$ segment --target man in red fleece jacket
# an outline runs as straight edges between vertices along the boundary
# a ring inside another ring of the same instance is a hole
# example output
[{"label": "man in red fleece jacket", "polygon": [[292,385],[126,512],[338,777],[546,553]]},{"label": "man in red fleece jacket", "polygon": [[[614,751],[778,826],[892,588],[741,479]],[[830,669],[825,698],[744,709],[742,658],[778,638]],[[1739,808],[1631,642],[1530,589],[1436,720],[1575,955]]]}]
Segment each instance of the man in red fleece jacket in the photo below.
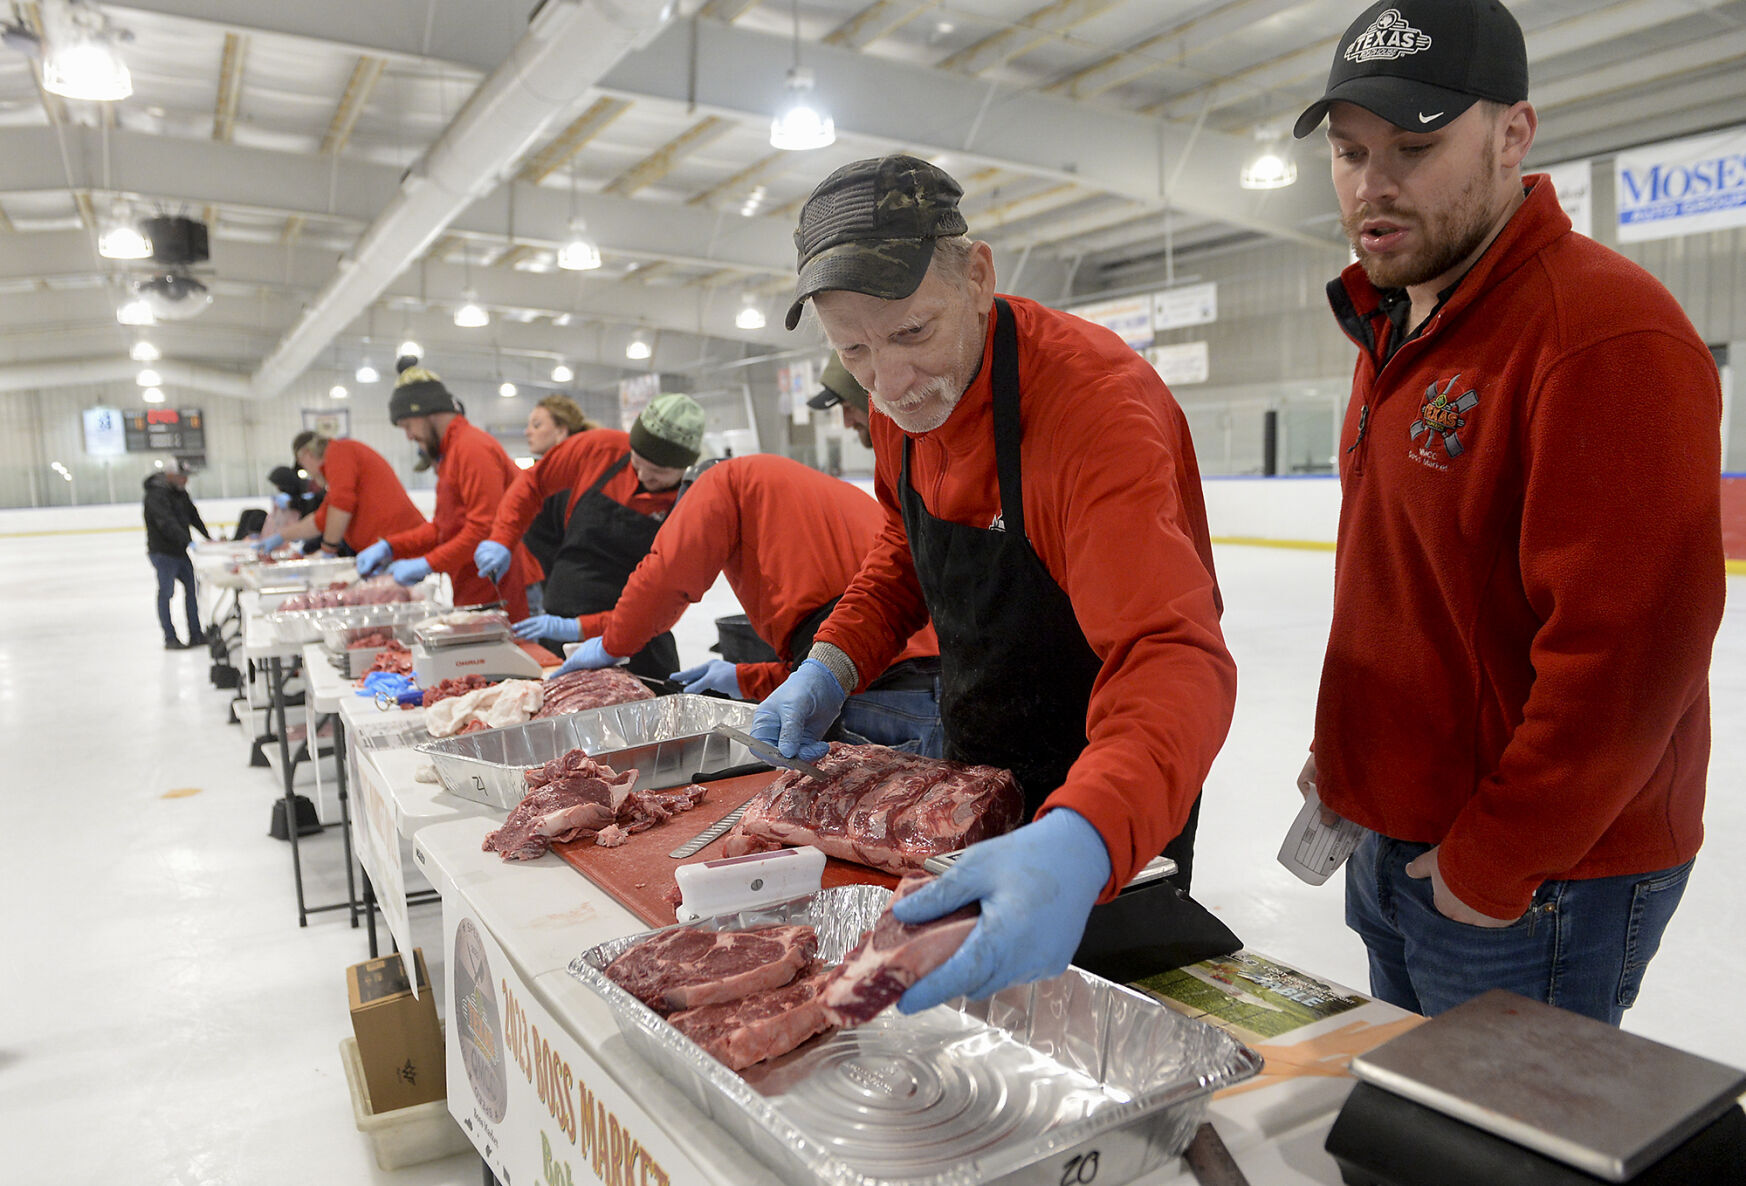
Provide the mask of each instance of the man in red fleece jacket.
[{"label": "man in red fleece jacket", "polygon": [[1365,940],[1376,996],[1433,1015],[1495,986],[1618,1024],[1681,896],[1699,842],[1709,748],[1708,665],[1725,593],[1719,522],[1719,379],[1711,355],[1668,291],[1639,267],[1572,230],[1547,177],[1521,175],[1536,129],[1521,28],[1496,0],[1388,0],[1365,10],[1338,43],[1327,92],[1296,123],[1301,138],[1328,116],[1334,185],[1357,260],[1328,290],[1337,319],[1360,348],[1341,446],[1342,491],[1331,636],[1321,682],[1313,749],[1299,788],[1367,830],[1347,869],[1347,921]]},{"label": "man in red fleece jacket", "polygon": [[907,1012],[1060,973],[1075,952],[1094,902],[1112,897],[1155,854],[1175,857],[1186,885],[1201,784],[1230,726],[1236,673],[1219,631],[1220,605],[1195,456],[1184,416],[1154,369],[1110,331],[1019,297],[997,297],[991,248],[967,238],[957,181],[921,159],[897,155],[846,165],[817,186],[798,218],[799,280],[787,323],[792,329],[809,298],[832,348],[872,398],[877,491],[886,524],[798,671],[759,706],[751,731],[791,755],[814,758],[846,695],[865,685],[931,615],[940,644],[946,756],[1013,770],[1035,822],[970,848],[946,875],[894,905],[900,921],[914,925],[977,901],[981,920],[953,958],[906,991],[898,1006]]}]

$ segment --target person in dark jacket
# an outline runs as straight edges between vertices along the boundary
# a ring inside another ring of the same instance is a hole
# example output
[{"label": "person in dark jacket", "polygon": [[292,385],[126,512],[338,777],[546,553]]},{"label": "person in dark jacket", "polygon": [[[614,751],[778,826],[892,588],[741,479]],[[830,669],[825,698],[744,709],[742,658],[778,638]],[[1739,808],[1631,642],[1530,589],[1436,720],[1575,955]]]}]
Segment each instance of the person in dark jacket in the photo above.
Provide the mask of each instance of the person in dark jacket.
[{"label": "person in dark jacket", "polygon": [[[189,473],[181,461],[172,461],[145,480],[143,504],[148,556],[157,574],[157,608],[167,650],[191,649],[205,644],[199,616],[193,567],[188,552],[194,530],[209,541],[212,537],[186,489]],[[179,638],[171,617],[170,605],[178,580],[185,591],[185,610],[189,640],[185,645]]]}]

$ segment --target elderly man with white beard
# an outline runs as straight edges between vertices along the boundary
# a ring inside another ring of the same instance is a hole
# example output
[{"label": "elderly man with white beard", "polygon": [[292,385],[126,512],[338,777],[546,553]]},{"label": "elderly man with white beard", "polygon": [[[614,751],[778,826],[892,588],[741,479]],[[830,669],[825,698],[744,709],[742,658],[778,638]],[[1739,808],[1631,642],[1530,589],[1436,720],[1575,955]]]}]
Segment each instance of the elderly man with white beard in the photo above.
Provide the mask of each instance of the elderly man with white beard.
[{"label": "elderly man with white beard", "polygon": [[947,874],[894,906],[901,921],[915,925],[977,901],[979,925],[949,961],[911,987],[898,1004],[905,1013],[1061,973],[1075,952],[1093,904],[1110,898],[1159,852],[1176,859],[1186,889],[1202,782],[1227,732],[1234,706],[1235,670],[1219,629],[1221,608],[1195,455],[1183,414],[1154,369],[1110,331],[1025,299],[997,295],[991,247],[967,238],[955,179],[918,158],[897,155],[848,164],[818,185],[798,216],[799,284],[786,323],[793,329],[810,299],[829,345],[871,397],[876,491],[887,520],[868,557],[797,671],[759,706],[751,732],[791,756],[817,759],[840,708],[931,615],[939,634],[946,757],[1013,770],[1035,822],[969,849]]}]

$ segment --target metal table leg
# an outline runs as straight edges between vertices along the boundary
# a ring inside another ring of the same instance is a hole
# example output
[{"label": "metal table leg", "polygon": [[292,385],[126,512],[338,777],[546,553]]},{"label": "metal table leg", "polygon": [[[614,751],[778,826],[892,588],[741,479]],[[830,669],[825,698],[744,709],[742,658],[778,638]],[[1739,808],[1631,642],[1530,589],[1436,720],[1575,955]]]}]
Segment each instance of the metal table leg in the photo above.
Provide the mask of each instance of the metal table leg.
[{"label": "metal table leg", "polygon": [[284,688],[284,672],[281,658],[275,654],[268,660],[269,694],[269,711],[275,721],[284,790],[285,821],[293,859],[294,877],[300,927],[306,927],[308,920],[302,881],[298,823],[294,785],[294,771],[287,734]]},{"label": "metal table leg", "polygon": [[[361,905],[354,873],[354,853],[352,841],[348,791],[347,748],[345,724],[337,713],[330,716],[334,726],[334,750],[337,790],[340,807],[347,887],[347,898],[352,929],[358,929]],[[314,753],[316,763],[320,761],[319,738],[317,738]]]}]

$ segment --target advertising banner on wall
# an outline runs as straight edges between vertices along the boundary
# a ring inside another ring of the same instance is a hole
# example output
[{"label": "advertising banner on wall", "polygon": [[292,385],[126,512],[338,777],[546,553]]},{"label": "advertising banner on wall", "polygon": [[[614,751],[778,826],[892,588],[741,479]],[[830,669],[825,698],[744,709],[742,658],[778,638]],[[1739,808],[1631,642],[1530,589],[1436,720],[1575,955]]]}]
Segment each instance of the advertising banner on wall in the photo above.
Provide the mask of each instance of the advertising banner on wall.
[{"label": "advertising banner on wall", "polygon": [[313,431],[331,439],[341,439],[349,436],[349,409],[340,408],[336,409],[301,409],[302,426],[305,431]]},{"label": "advertising banner on wall", "polygon": [[1618,241],[1635,242],[1746,226],[1746,125],[1723,132],[1687,138],[1621,152],[1614,158]]},{"label": "advertising banner on wall", "polygon": [[794,425],[805,425],[810,421],[810,409],[806,402],[820,387],[815,377],[815,367],[813,361],[805,360],[777,368],[778,408],[787,411]]},{"label": "advertising banner on wall", "polygon": [[1593,238],[1593,205],[1592,160],[1584,159],[1550,166],[1542,170],[1532,170],[1547,174],[1552,183],[1560,204],[1577,232]]},{"label": "advertising banner on wall", "polygon": [[107,407],[91,407],[83,410],[85,453],[95,457],[110,457],[123,455],[127,450],[127,438],[122,412],[118,409]]},{"label": "advertising banner on wall", "polygon": [[1209,358],[1208,343],[1204,340],[1156,347],[1143,352],[1145,357],[1168,386],[1180,386],[1207,382],[1209,375]]},{"label": "advertising banner on wall", "polygon": [[1163,290],[1153,293],[1153,329],[1157,332],[1215,322],[1217,318],[1217,283],[1208,282]]},{"label": "advertising banner on wall", "polygon": [[1074,315],[1102,326],[1114,332],[1128,344],[1138,349],[1150,345],[1154,335],[1152,320],[1152,297],[1149,293],[1074,306],[1067,311]]},{"label": "advertising banner on wall", "polygon": [[660,374],[651,372],[619,381],[619,400],[622,430],[628,431],[643,409],[660,394]]}]

